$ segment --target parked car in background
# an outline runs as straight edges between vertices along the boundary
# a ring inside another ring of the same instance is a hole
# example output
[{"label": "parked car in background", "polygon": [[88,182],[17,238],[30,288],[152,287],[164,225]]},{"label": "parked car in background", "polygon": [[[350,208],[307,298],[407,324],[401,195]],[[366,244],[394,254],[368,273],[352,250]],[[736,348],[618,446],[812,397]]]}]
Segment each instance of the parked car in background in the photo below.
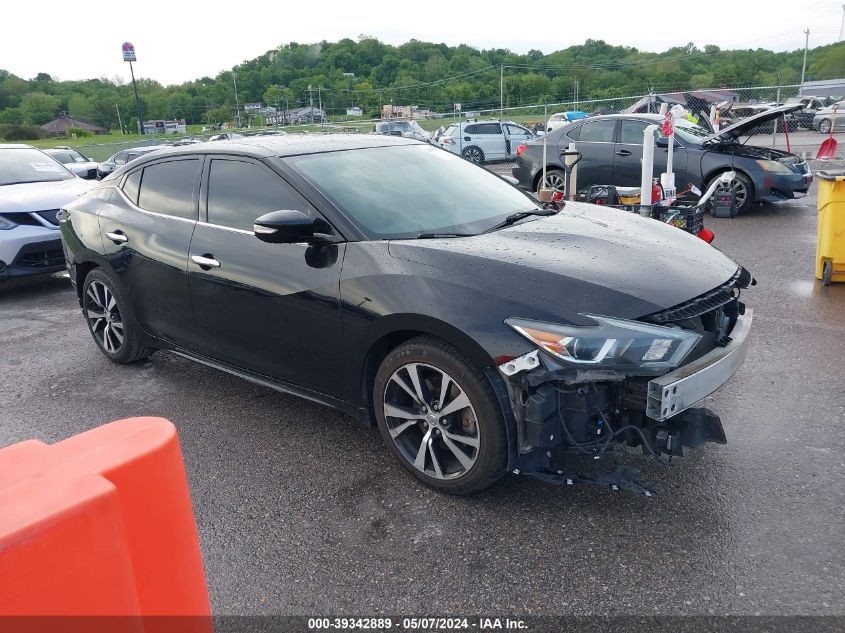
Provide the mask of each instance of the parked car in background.
[{"label": "parked car in background", "polygon": [[490,161],[507,159],[516,155],[517,146],[535,138],[534,133],[524,126],[508,121],[479,121],[471,120],[450,124],[439,138],[439,146],[468,160],[477,164],[481,164]]},{"label": "parked car in background", "polygon": [[244,138],[243,134],[231,132],[224,133],[216,134],[207,139],[210,141],[235,140]]},{"label": "parked car in background", "polygon": [[59,209],[90,189],[96,182],[79,178],[60,163],[34,147],[22,144],[0,144],[0,281],[24,276],[57,272],[65,269],[65,260],[60,241],[58,213]]},{"label": "parked car in background", "polygon": [[422,141],[429,141],[429,135],[416,121],[392,120],[374,122],[372,131],[377,134],[404,137]]},{"label": "parked car in background", "polygon": [[789,98],[785,101],[785,105],[793,105],[800,104],[802,108],[794,112],[794,116],[798,122],[800,127],[811,129],[813,128],[813,120],[818,112],[833,104],[834,100],[828,97],[804,96],[798,96]]},{"label": "parked car in background", "polygon": [[[739,143],[740,137],[747,136],[756,126],[767,124],[798,106],[784,106],[767,110],[714,133],[683,119],[675,121],[675,139],[673,159],[676,187],[679,191],[692,184],[704,191],[722,172],[736,171],[734,186],[739,213],[747,211],[754,202],[769,202],[792,198],[807,192],[813,177],[807,162],[795,155],[784,151]],[[549,134],[547,140],[546,187],[562,190],[564,173],[559,154],[573,142],[584,158],[577,165],[577,187],[579,191],[593,185],[640,186],[642,147],[645,128],[651,124],[660,125],[663,115],[649,114],[599,116],[572,123]],[[522,187],[536,192],[541,186],[543,146],[541,141],[529,141],[519,154],[512,172]],[[654,159],[654,176],[665,171],[667,159],[667,138],[657,137]]]},{"label": "parked car in background", "polygon": [[[535,200],[492,173],[424,142],[390,136],[345,134],[278,137],[174,148],[127,165],[64,210],[61,230],[82,315],[96,346],[112,363],[132,363],[160,348],[268,387],[327,404],[379,428],[390,454],[421,482],[445,493],[465,494],[485,488],[510,471],[553,477],[552,450],[564,461],[597,446],[634,446],[657,458],[726,439],[719,416],[704,408],[687,409],[728,381],[746,357],[752,315],[738,297],[753,281],[750,273],[701,240],[675,228],[622,211],[569,202],[561,211],[540,207]],[[609,474],[602,485],[645,491],[631,476]]]},{"label": "parked car in background", "polygon": [[58,147],[42,150],[46,154],[61,163],[72,172],[81,178],[86,179],[97,179],[98,164],[72,148],[64,146],[58,146]]},{"label": "parked car in background", "polygon": [[121,166],[130,162],[141,156],[151,152],[169,147],[168,145],[154,145],[128,149],[117,152],[105,161],[98,164],[97,171],[97,176],[100,180]]},{"label": "parked car in background", "polygon": [[[756,104],[733,104],[720,118],[720,123],[723,128],[782,106],[785,104],[767,103],[760,103]],[[800,104],[788,104],[793,106],[793,110],[784,112],[781,116],[764,122],[753,129],[749,134],[771,134],[776,124],[778,133],[786,130],[793,133],[799,129],[799,121],[795,114],[800,108]]]},{"label": "parked car in background", "polygon": [[567,111],[565,112],[555,113],[549,117],[546,128],[546,132],[550,132],[570,122],[589,117],[588,113],[581,111]]},{"label": "parked car in background", "polygon": [[836,109],[835,126],[834,130],[845,130],[845,100],[842,100],[818,111],[815,115],[812,122],[812,128],[826,134],[830,133],[834,118],[834,108]]}]

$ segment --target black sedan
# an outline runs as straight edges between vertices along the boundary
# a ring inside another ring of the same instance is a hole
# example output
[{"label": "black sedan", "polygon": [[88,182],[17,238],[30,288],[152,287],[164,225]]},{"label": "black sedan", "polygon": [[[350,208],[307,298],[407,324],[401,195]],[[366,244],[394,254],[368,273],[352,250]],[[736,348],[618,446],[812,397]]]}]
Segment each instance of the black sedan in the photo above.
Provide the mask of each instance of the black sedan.
[{"label": "black sedan", "polygon": [[[747,211],[754,202],[770,202],[793,198],[798,194],[806,194],[812,181],[812,174],[806,162],[794,154],[770,148],[744,144],[738,140],[799,106],[782,106],[756,115],[715,133],[685,120],[676,120],[673,166],[677,191],[685,190],[690,183],[703,191],[723,172],[733,170],[737,174],[734,186],[739,213]],[[563,186],[563,167],[558,155],[573,142],[583,156],[577,167],[577,187],[579,191],[593,185],[640,186],[642,147],[645,128],[649,125],[662,123],[663,116],[655,114],[621,114],[594,117],[577,121],[547,135],[547,187],[559,189]],[[518,149],[518,157],[512,172],[522,187],[532,191],[539,189],[542,175],[543,139],[537,139]],[[668,139],[659,136],[656,141],[654,171],[655,178],[666,169]]]},{"label": "black sedan", "polygon": [[565,483],[582,481],[648,492],[625,470],[599,478],[582,477],[551,465],[558,456],[584,452],[599,457],[623,442],[656,456],[675,455],[708,441],[725,442],[720,419],[710,411],[690,407],[730,379],[745,357],[751,315],[738,300],[739,289],[749,286],[751,275],[717,250],[680,230],[623,212],[575,203],[560,211],[539,208],[531,197],[493,174],[439,148],[413,140],[381,136],[289,136],[177,147],[137,158],[62,210],[61,228],[70,274],[94,342],[111,361],[127,364],[164,349],[258,383],[330,405],[378,428],[398,462],[428,485],[459,495],[483,488],[511,470]]}]

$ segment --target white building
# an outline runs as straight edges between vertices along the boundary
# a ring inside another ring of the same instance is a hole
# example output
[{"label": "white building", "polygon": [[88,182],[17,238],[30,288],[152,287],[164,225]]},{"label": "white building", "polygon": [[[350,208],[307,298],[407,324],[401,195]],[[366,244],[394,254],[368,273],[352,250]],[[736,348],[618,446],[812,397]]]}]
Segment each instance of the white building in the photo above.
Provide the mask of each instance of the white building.
[{"label": "white building", "polygon": [[359,117],[363,115],[363,112],[361,108],[357,106],[354,106],[346,109],[346,115],[349,116]]}]

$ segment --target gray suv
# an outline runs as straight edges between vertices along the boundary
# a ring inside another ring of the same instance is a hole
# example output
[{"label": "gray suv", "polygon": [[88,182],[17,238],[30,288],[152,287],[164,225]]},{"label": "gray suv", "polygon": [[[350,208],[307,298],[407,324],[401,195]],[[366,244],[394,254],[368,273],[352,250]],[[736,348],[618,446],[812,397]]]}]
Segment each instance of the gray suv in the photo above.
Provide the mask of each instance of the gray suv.
[{"label": "gray suv", "polygon": [[150,152],[168,147],[170,145],[153,145],[151,146],[145,146],[119,151],[103,162],[98,164],[97,169],[97,178],[101,179],[114,171],[119,167],[134,160],[135,159]]},{"label": "gray suv", "polygon": [[528,129],[515,123],[507,121],[474,121],[470,120],[450,125],[438,139],[438,143],[442,148],[459,155],[472,162],[479,164],[490,161],[516,158],[518,146],[536,136]]}]

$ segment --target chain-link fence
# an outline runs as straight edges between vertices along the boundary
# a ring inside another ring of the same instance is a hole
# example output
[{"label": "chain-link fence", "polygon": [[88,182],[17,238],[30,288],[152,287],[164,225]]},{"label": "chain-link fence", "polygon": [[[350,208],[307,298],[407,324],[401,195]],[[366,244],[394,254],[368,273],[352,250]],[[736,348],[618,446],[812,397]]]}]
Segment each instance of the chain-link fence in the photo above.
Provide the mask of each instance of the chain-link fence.
[{"label": "chain-link fence", "polygon": [[[681,90],[588,100],[553,100],[540,98],[531,103],[508,105],[502,108],[472,109],[466,103],[461,111],[437,113],[416,120],[429,133],[458,121],[470,119],[500,119],[524,126],[536,133],[547,129],[549,118],[558,113],[578,111],[593,115],[616,113],[658,113],[663,102],[671,105],[678,103],[697,116],[710,116],[711,105],[718,108],[721,128],[766,109],[773,104],[782,103],[800,94],[800,85],[758,86],[735,88],[715,88],[696,90]],[[742,141],[752,144],[790,150],[797,154],[809,157],[814,155],[823,138],[822,134],[813,128],[813,112],[808,110],[789,115],[775,126],[771,124],[761,126],[755,135]],[[349,119],[312,124],[271,128],[294,133],[368,133],[373,131],[375,123],[383,119]],[[102,161],[121,150],[170,142],[179,138],[172,135],[151,137],[145,140],[103,144],[67,142],[93,160]],[[499,161],[505,163],[515,160],[516,147],[512,147],[509,158]],[[206,139],[211,135],[203,134],[193,138]]]}]

